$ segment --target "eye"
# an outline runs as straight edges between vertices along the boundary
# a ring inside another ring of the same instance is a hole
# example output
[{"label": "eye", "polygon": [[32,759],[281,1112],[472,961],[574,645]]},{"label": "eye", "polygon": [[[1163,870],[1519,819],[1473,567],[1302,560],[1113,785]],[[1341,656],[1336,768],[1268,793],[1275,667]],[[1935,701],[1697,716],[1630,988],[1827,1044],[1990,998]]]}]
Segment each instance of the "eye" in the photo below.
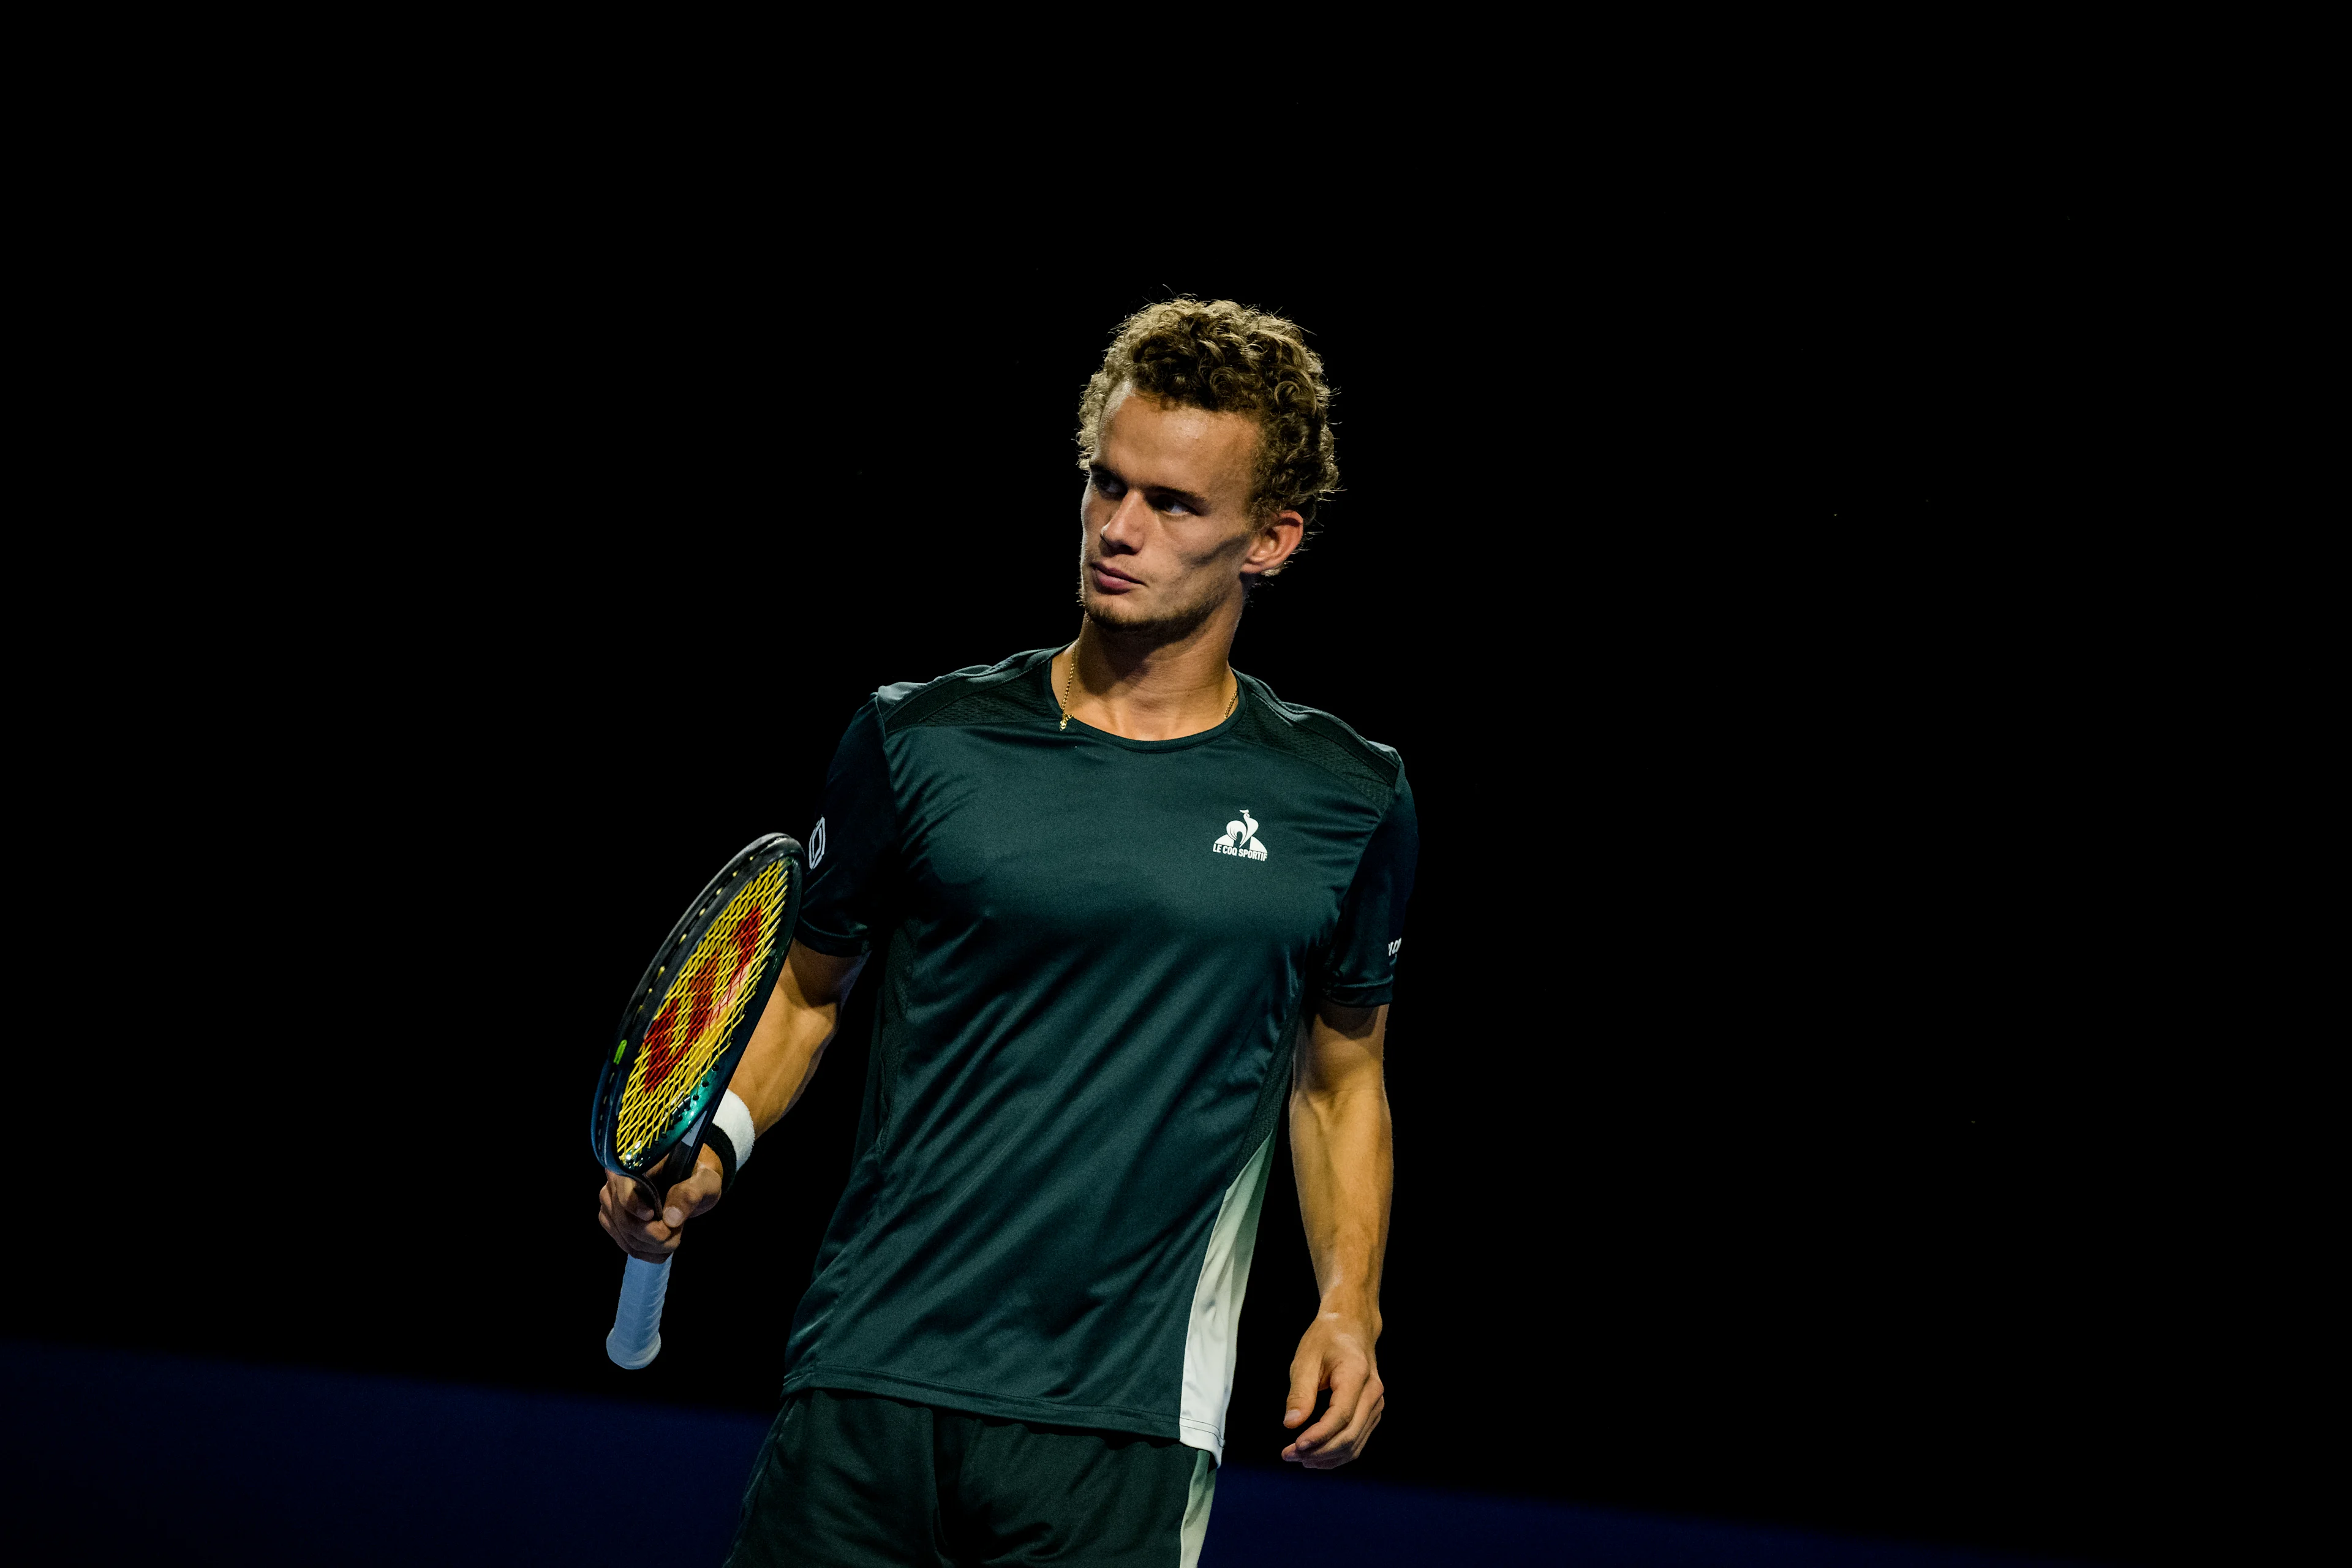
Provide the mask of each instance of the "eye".
[{"label": "eye", "polygon": [[1092,485],[1098,493],[1109,499],[1116,499],[1125,493],[1125,487],[1115,475],[1101,469],[1091,470],[1090,478]]}]

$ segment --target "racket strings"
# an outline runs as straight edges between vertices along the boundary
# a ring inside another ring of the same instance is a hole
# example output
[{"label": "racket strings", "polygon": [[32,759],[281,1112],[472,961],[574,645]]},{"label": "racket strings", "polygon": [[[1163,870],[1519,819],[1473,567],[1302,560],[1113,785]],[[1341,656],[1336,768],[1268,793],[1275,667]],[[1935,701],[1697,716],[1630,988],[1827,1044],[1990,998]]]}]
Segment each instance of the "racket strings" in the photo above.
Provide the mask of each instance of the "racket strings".
[{"label": "racket strings", "polygon": [[644,1036],[625,1085],[613,1145],[625,1164],[635,1165],[640,1155],[664,1134],[724,1048],[747,1009],[764,1000],[751,994],[774,945],[789,889],[790,861],[780,858],[769,864],[731,897],[676,971]]}]

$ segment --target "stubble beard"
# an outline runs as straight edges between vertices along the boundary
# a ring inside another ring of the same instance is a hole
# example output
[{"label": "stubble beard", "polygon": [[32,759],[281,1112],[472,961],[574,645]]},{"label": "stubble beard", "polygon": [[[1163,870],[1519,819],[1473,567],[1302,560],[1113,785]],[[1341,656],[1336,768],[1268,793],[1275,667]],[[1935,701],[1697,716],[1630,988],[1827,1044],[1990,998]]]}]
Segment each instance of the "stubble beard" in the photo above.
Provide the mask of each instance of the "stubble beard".
[{"label": "stubble beard", "polygon": [[1082,547],[1077,580],[1077,600],[1083,611],[1107,638],[1132,647],[1157,647],[1178,642],[1192,635],[1216,611],[1221,602],[1212,584],[1195,601],[1158,616],[1129,610],[1120,597],[1094,592],[1088,580],[1087,553]]}]

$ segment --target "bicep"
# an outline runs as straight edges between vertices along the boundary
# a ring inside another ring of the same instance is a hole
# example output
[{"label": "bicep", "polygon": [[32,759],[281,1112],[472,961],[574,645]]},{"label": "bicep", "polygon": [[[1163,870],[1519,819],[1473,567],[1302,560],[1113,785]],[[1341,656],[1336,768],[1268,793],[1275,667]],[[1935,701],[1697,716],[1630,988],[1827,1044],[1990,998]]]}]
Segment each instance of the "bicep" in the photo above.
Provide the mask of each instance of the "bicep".
[{"label": "bicep", "polygon": [[1314,1007],[1299,1045],[1295,1073],[1296,1087],[1303,1093],[1320,1094],[1381,1083],[1388,1004],[1352,1007],[1324,999]]},{"label": "bicep", "polygon": [[825,953],[795,940],[788,950],[786,961],[778,977],[777,993],[791,1003],[805,1008],[817,1009],[835,1005],[845,997],[864,963],[864,955],[837,956]]},{"label": "bicep", "polygon": [[785,1114],[809,1079],[835,1024],[837,1005],[854,982],[862,959],[835,957],[794,942],[789,948],[772,995],[729,1087],[751,1110],[755,1136]]}]

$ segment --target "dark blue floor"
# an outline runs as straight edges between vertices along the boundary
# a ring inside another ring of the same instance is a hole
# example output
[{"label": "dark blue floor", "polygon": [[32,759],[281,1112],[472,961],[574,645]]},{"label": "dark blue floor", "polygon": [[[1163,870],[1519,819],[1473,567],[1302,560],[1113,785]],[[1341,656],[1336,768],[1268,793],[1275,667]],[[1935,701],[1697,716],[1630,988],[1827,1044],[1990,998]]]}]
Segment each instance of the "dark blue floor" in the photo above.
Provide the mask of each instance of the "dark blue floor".
[{"label": "dark blue floor", "polygon": [[[42,1563],[580,1564],[716,1564],[726,1545],[740,1486],[766,1423],[758,1417],[329,1373],[0,1342],[0,1473],[7,1476],[6,1557]],[[1363,1484],[1339,1477],[1232,1468],[1222,1474],[1202,1568],[1343,1562],[1360,1568],[1402,1564],[1571,1564],[1621,1568],[1986,1568],[2021,1559],[1612,1513],[1571,1506]]]}]

